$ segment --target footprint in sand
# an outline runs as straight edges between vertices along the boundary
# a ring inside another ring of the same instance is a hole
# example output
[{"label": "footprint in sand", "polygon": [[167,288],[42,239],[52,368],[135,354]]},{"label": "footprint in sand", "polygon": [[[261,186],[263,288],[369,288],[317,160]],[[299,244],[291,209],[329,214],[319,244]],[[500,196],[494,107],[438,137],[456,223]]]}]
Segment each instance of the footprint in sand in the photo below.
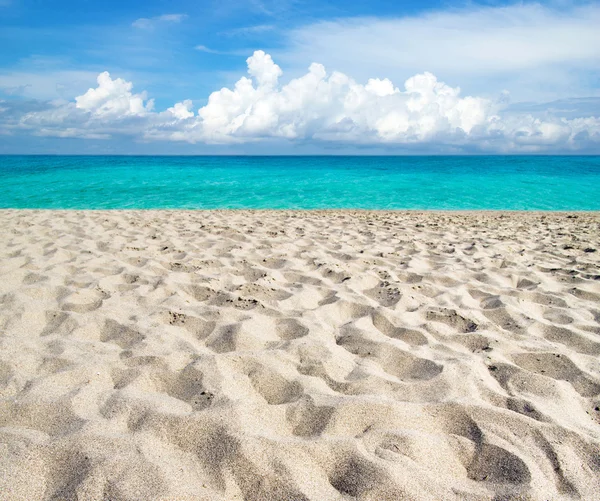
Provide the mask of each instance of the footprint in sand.
[{"label": "footprint in sand", "polygon": [[270,405],[279,405],[284,404],[298,400],[303,394],[303,387],[298,381],[290,381],[280,374],[263,364],[257,363],[248,371],[248,376],[254,388],[266,401]]},{"label": "footprint in sand", "polygon": [[443,370],[443,366],[430,360],[417,357],[397,347],[387,343],[381,343],[369,340],[360,329],[352,328],[343,329],[342,335],[336,339],[336,343],[351,353],[357,356],[374,360],[382,367],[385,372],[402,380],[415,381],[429,380],[439,375]]},{"label": "footprint in sand", "polygon": [[422,346],[428,343],[427,337],[421,332],[415,329],[395,326],[386,316],[379,312],[374,312],[371,317],[373,325],[383,334],[391,338],[398,339],[411,345],[416,346]]},{"label": "footprint in sand", "polygon": [[93,311],[99,309],[102,305],[104,300],[110,297],[109,293],[95,289],[79,289],[67,296],[62,304],[62,309],[65,311],[71,311],[79,313],[83,313]]},{"label": "footprint in sand", "polygon": [[103,342],[112,342],[124,349],[130,349],[143,341],[146,336],[137,330],[119,323],[116,321],[108,318],[105,322],[100,334],[100,340]]},{"label": "footprint in sand", "polygon": [[476,331],[478,327],[477,323],[459,314],[454,309],[438,308],[431,308],[426,311],[425,316],[428,321],[439,322],[445,324],[453,329],[463,333],[468,333]]},{"label": "footprint in sand", "polygon": [[545,324],[537,323],[529,329],[531,333],[540,335],[550,341],[558,343],[570,348],[579,353],[595,356],[600,355],[600,343],[595,341],[576,331],[569,328]]},{"label": "footprint in sand", "polygon": [[285,341],[289,341],[300,338],[305,336],[309,334],[309,329],[297,320],[293,318],[286,318],[282,319],[276,319],[276,330],[277,334],[281,339]]},{"label": "footprint in sand", "polygon": [[286,419],[292,427],[292,433],[297,436],[306,437],[320,435],[327,426],[335,409],[333,406],[320,406],[316,405],[313,398],[308,395],[304,395],[286,409]]},{"label": "footprint in sand", "polygon": [[79,325],[70,313],[62,311],[45,311],[46,324],[40,334],[40,336],[45,336],[53,334],[63,335],[67,335],[73,332]]},{"label": "footprint in sand", "polygon": [[595,381],[581,370],[567,356],[556,353],[520,353],[512,356],[513,361],[520,367],[544,376],[559,380],[563,380],[569,382],[581,396],[586,397],[596,396],[600,394],[600,381]]},{"label": "footprint in sand", "polygon": [[217,322],[210,320],[205,320],[199,317],[179,312],[167,311],[160,314],[160,321],[171,326],[181,327],[195,336],[198,340],[202,340],[206,338],[214,331]]},{"label": "footprint in sand", "polygon": [[345,454],[333,462],[334,468],[329,474],[329,482],[344,498],[348,496],[354,499],[368,499],[362,496],[368,493],[370,499],[392,499],[388,497],[378,498],[376,493],[385,486],[389,487],[393,485],[393,481],[389,478],[387,473],[384,468],[362,457],[357,452],[349,456]]},{"label": "footprint in sand", "polygon": [[523,460],[516,455],[502,447],[489,443],[480,427],[465,411],[455,407],[449,407],[440,412],[441,423],[448,433],[465,439],[455,443],[459,450],[459,456],[466,470],[468,478],[480,482],[484,482],[492,484],[508,484],[517,485],[526,484],[531,481],[531,472]]},{"label": "footprint in sand", "polygon": [[401,293],[399,289],[387,281],[382,281],[374,288],[364,291],[364,294],[368,297],[378,302],[381,306],[388,307],[396,305],[401,300]]}]

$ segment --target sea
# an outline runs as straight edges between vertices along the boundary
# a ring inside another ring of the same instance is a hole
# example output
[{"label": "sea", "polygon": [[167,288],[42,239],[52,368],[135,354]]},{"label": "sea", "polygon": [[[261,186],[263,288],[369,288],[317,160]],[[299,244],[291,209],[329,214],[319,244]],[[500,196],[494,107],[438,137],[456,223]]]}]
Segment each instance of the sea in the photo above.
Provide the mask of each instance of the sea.
[{"label": "sea", "polygon": [[533,210],[600,211],[600,156],[120,156],[0,156],[0,208],[57,209],[304,209]]}]

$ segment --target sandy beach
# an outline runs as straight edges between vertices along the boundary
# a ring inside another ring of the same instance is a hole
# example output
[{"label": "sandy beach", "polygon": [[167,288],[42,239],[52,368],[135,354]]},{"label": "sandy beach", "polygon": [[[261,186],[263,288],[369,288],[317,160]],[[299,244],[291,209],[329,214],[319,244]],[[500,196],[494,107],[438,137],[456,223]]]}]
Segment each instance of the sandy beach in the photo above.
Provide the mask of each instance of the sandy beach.
[{"label": "sandy beach", "polygon": [[200,501],[595,500],[600,499],[600,213],[404,212],[316,211],[55,211],[1,210],[0,215],[0,501]]}]

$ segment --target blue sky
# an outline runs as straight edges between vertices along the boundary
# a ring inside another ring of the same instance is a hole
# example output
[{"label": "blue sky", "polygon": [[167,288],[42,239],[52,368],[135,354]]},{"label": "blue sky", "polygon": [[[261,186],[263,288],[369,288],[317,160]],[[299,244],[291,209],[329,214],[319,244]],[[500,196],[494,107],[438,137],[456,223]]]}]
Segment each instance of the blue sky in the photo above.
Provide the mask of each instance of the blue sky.
[{"label": "blue sky", "polygon": [[0,149],[0,153],[325,153],[330,152],[439,153],[600,153],[600,14],[598,2],[557,3],[339,1],[183,0],[166,1],[0,0]]}]

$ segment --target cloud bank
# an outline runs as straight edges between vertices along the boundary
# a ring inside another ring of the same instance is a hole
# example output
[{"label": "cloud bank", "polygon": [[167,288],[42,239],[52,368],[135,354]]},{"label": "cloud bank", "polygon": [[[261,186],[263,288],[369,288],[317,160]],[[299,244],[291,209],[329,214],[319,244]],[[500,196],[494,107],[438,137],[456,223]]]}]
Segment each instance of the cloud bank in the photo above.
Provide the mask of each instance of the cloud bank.
[{"label": "cloud bank", "polygon": [[533,152],[600,150],[600,116],[565,116],[549,111],[510,111],[507,94],[501,94],[494,99],[478,96],[463,96],[460,89],[439,81],[434,74],[427,72],[416,74],[398,86],[389,79],[370,78],[362,84],[342,72],[328,72],[323,65],[314,62],[304,75],[282,84],[283,72],[270,55],[257,50],[247,61],[248,75],[240,78],[232,88],[224,88],[210,94],[206,105],[195,111],[190,100],[178,103],[161,112],[154,111],[154,102],[144,92],[134,93],[132,83],[102,72],[97,79],[97,85],[71,102],[51,104],[47,109],[4,117],[0,110],[1,128],[10,133],[27,132],[35,135],[102,139],[122,135],[145,141],[183,141],[191,143],[225,144],[270,141],[399,147],[406,149],[426,148],[432,151]]}]

